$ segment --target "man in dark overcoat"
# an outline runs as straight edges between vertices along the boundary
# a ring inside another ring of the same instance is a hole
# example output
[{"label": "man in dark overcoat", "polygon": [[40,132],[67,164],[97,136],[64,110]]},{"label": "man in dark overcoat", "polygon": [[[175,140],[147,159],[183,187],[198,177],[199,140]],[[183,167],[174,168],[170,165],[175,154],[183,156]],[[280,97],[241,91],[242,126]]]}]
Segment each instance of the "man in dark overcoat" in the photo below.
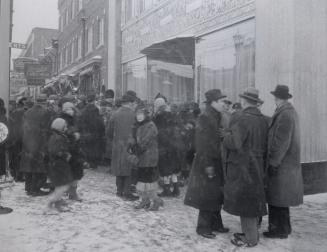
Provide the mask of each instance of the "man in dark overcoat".
[{"label": "man in dark overcoat", "polygon": [[50,115],[45,107],[46,98],[41,97],[37,99],[37,103],[24,114],[23,131],[23,152],[21,160],[20,171],[25,173],[25,189],[27,193],[32,196],[40,196],[48,194],[40,189],[45,185],[47,177],[46,172],[45,162],[46,148],[47,144],[50,127],[49,128],[50,120]]},{"label": "man in dark overcoat", "polygon": [[137,103],[137,97],[129,94],[124,94],[121,100],[121,107],[114,113],[110,119],[109,128],[107,131],[107,137],[111,138],[112,144],[112,152],[111,169],[112,173],[116,176],[117,196],[122,197],[127,200],[136,200],[139,198],[132,194],[131,190],[132,180],[132,169],[135,168],[133,163],[129,160],[130,153],[128,152],[129,142],[132,136],[132,132],[133,126],[135,122],[135,110]]},{"label": "man in dark overcoat", "polygon": [[292,105],[288,100],[293,97],[289,92],[289,88],[284,85],[277,85],[275,91],[271,92],[274,95],[277,108],[273,116],[269,130],[268,151],[268,178],[267,199],[269,207],[269,225],[268,232],[264,232],[264,236],[271,238],[287,238],[291,232],[290,215],[289,207],[293,206],[297,206],[303,203],[303,182],[301,165],[300,160],[300,136],[299,121],[297,113]]},{"label": "man in dark overcoat", "polygon": [[257,245],[259,237],[258,230],[258,218],[267,214],[265,193],[264,186],[264,160],[266,152],[268,128],[268,124],[264,116],[258,108],[258,103],[262,103],[259,97],[259,91],[253,87],[249,87],[244,93],[240,95],[243,109],[236,117],[228,132],[223,132],[224,140],[224,146],[227,150],[226,182],[224,189],[224,210],[233,215],[240,216],[242,232],[234,234],[234,239],[232,239],[232,243],[237,246],[253,246]]},{"label": "man in dark overcoat", "polygon": [[216,236],[213,231],[224,233],[230,230],[224,227],[221,216],[221,207],[223,203],[223,168],[221,152],[221,139],[218,132],[221,127],[221,112],[224,104],[223,99],[225,97],[218,88],[205,92],[206,102],[206,106],[205,110],[199,117],[197,121],[195,137],[195,144],[196,154],[190,174],[189,183],[184,202],[187,205],[199,209],[198,223],[196,230],[198,234],[206,238],[213,238]]}]

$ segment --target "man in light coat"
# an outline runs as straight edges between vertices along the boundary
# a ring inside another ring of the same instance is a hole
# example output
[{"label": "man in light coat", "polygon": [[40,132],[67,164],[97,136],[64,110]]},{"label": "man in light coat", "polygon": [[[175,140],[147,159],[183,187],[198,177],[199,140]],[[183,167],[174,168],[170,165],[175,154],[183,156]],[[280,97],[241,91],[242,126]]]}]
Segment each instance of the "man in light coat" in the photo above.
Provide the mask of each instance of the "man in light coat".
[{"label": "man in light coat", "polygon": [[127,200],[133,201],[138,199],[138,197],[132,194],[131,190],[132,180],[132,170],[134,166],[129,160],[130,155],[128,152],[129,142],[131,138],[133,126],[135,122],[135,110],[137,103],[137,97],[126,93],[121,99],[121,106],[113,115],[110,120],[107,136],[111,139],[112,143],[112,156],[111,167],[112,173],[116,176],[117,196],[122,197]]},{"label": "man in light coat", "polygon": [[269,130],[268,145],[268,158],[267,156],[268,174],[267,201],[269,205],[269,225],[268,232],[264,232],[264,236],[268,238],[276,238],[285,239],[292,232],[290,221],[290,212],[289,207],[293,206],[297,206],[303,203],[303,184],[302,171],[300,161],[300,136],[299,121],[297,113],[292,105],[288,100],[293,97],[289,92],[289,88],[284,85],[277,85],[275,91],[270,92],[274,95],[277,108],[273,116]]}]

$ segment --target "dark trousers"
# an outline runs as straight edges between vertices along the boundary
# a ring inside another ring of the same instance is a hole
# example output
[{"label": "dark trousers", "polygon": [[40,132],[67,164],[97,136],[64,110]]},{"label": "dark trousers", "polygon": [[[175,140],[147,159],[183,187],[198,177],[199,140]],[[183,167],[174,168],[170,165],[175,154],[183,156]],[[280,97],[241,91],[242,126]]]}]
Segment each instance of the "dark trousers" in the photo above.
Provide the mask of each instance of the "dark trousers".
[{"label": "dark trousers", "polygon": [[278,207],[270,205],[268,205],[269,215],[269,231],[274,232],[281,234],[290,234],[292,230],[290,220],[290,211],[289,207]]},{"label": "dark trousers", "polygon": [[131,194],[131,177],[129,176],[117,176],[116,178],[117,194],[120,194],[126,196]]},{"label": "dark trousers", "polygon": [[4,146],[0,146],[0,176],[6,175],[6,151]]},{"label": "dark trousers", "polygon": [[25,191],[28,192],[37,192],[45,185],[47,178],[46,174],[42,173],[25,173]]},{"label": "dark trousers", "polygon": [[223,224],[221,214],[221,210],[217,211],[199,210],[198,221],[196,231],[199,234],[210,233],[213,231],[217,231],[218,229],[223,227]]},{"label": "dark trousers", "polygon": [[22,150],[21,143],[17,143],[9,149],[9,165],[11,174],[13,178],[17,181],[23,181],[23,173],[18,170],[20,170],[21,154]]}]

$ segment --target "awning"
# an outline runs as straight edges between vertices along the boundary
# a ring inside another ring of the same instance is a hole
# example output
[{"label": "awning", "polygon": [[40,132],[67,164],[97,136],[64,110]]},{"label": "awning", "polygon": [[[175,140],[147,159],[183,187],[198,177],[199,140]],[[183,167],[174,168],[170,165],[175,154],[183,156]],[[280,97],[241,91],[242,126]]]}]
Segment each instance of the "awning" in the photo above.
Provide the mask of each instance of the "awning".
[{"label": "awning", "polygon": [[91,74],[93,71],[93,67],[89,67],[85,69],[78,74],[81,76]]},{"label": "awning", "polygon": [[100,56],[95,56],[83,62],[78,65],[75,66],[67,70],[60,74],[61,75],[70,76],[72,77],[78,74],[82,71],[82,69],[87,67],[93,64],[98,64],[102,62],[102,57]]},{"label": "awning", "polygon": [[156,43],[141,50],[141,53],[146,55],[151,58],[157,60],[179,64],[189,65],[193,65],[194,60],[195,48],[195,40],[194,36],[187,35],[185,36],[180,36]]}]

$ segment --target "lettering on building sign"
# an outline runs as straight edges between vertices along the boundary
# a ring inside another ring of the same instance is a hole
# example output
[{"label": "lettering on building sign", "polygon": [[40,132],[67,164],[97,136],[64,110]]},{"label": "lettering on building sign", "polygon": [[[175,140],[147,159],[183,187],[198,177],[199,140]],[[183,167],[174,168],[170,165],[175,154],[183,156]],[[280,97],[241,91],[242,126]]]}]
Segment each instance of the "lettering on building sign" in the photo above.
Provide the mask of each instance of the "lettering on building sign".
[{"label": "lettering on building sign", "polygon": [[172,20],[173,22],[173,18],[172,15],[169,15],[164,18],[160,20],[160,26],[163,26],[169,24]]},{"label": "lettering on building sign", "polygon": [[[185,32],[192,34],[196,34],[205,32],[217,27],[221,27],[232,22],[237,19],[251,15],[255,9],[255,0],[186,0],[184,1],[171,1],[161,9],[157,10],[134,23],[134,24],[124,28],[122,34],[123,38],[123,60],[127,60],[138,54],[140,50],[154,43]],[[161,25],[160,29],[158,29],[158,23]],[[130,39],[132,37],[135,39]]]},{"label": "lettering on building sign", "polygon": [[150,32],[150,28],[147,26],[148,27],[143,27],[145,28],[141,29],[140,34],[143,35],[144,35]]},{"label": "lettering on building sign", "polygon": [[193,2],[186,5],[186,13],[189,13],[201,7],[202,5],[202,0],[197,0]]}]

